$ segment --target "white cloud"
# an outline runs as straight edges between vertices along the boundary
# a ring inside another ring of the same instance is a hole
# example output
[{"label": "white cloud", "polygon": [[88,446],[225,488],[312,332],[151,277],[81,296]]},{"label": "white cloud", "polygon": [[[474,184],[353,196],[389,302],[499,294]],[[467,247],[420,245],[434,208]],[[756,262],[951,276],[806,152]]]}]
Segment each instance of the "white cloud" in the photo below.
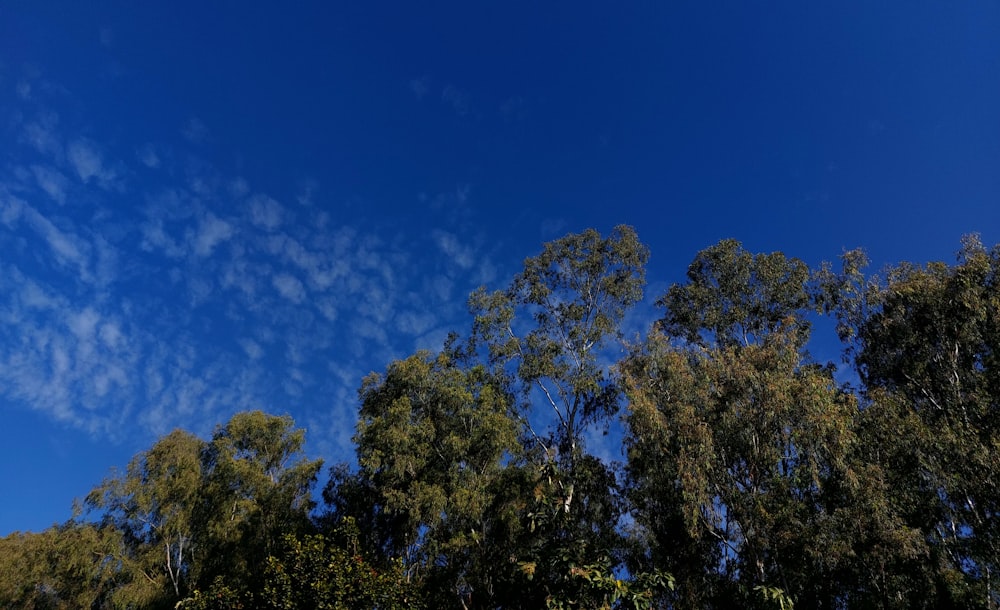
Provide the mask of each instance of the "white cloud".
[{"label": "white cloud", "polygon": [[[453,191],[442,192],[430,199],[430,208],[437,211],[445,210],[450,214],[455,214],[457,209],[465,205],[468,200],[471,189],[471,185],[467,183],[457,184]],[[417,198],[422,202],[427,201],[428,197],[425,193],[421,193]]]},{"label": "white cloud", "polygon": [[83,276],[89,276],[87,269],[89,256],[86,251],[88,247],[84,241],[72,234],[62,231],[47,218],[30,206],[24,205],[23,209],[24,219],[46,243],[59,262],[76,266]]},{"label": "white cloud", "polygon": [[54,159],[60,158],[62,154],[62,147],[55,129],[59,119],[57,114],[43,114],[37,121],[29,122],[24,125],[22,137],[29,145],[37,151]]},{"label": "white cloud", "polygon": [[190,303],[192,307],[196,307],[205,303],[213,295],[214,284],[210,278],[201,276],[193,276],[188,278],[187,284],[187,288],[190,299]]},{"label": "white cloud", "polygon": [[469,114],[471,106],[469,94],[459,89],[453,85],[449,84],[443,88],[441,97],[442,101],[450,105],[459,116],[464,116]]},{"label": "white cloud", "polygon": [[[318,181],[312,179],[308,179],[301,182],[300,187],[300,191],[296,198],[297,202],[304,207],[311,207],[314,202],[314,198],[319,187]],[[323,226],[321,224],[317,226]]]},{"label": "white cloud", "polygon": [[442,275],[438,275],[427,280],[429,293],[436,297],[437,302],[446,303],[451,300],[454,283],[452,280]]},{"label": "white cloud", "polygon": [[22,306],[29,309],[44,310],[54,309],[57,305],[58,301],[36,283],[26,278],[22,278],[20,282],[22,288],[18,296]]},{"label": "white cloud", "polygon": [[454,234],[441,230],[436,230],[432,232],[432,236],[438,248],[455,264],[464,270],[471,269],[475,262],[474,257],[474,251],[469,246],[464,246]]},{"label": "white cloud", "polygon": [[[0,240],[7,249],[0,259],[0,399],[25,406],[102,438],[168,431],[177,425],[202,434],[237,410],[262,406],[276,410],[323,411],[324,431],[352,429],[355,405],[354,389],[364,373],[418,346],[437,346],[449,326],[453,296],[480,268],[480,258],[458,230],[434,232],[430,242],[409,244],[371,209],[356,205],[332,212],[331,196],[321,203],[315,181],[294,184],[298,201],[261,194],[251,180],[220,172],[203,158],[184,155],[168,143],[144,143],[150,134],[131,134],[139,145],[126,148],[127,164],[158,187],[136,179],[129,187],[145,188],[126,201],[119,185],[128,174],[110,143],[105,147],[98,125],[88,124],[86,138],[51,114],[15,122],[16,144],[30,161],[15,169],[9,191],[0,186]],[[448,273],[428,279],[417,273],[420,263],[409,254],[433,243],[431,257],[450,260]],[[441,197],[451,211],[469,200],[470,186],[461,183]],[[441,95],[459,113],[469,111],[468,95],[451,86]],[[209,132],[199,120],[184,125],[185,138],[204,142]],[[340,397],[336,413],[330,415],[326,400],[310,403],[316,395]],[[413,94],[435,96],[429,81],[416,83]],[[350,434],[332,433],[348,447]],[[341,375],[327,374],[327,361]],[[80,198],[81,205],[57,207]]]},{"label": "white cloud", "polygon": [[89,143],[83,140],[77,140],[70,143],[67,150],[67,154],[70,162],[82,181],[87,182],[92,178],[99,176],[103,172],[101,154]]},{"label": "white cloud", "polygon": [[259,291],[259,284],[258,275],[247,261],[239,261],[229,261],[223,267],[221,278],[221,285],[227,288],[237,288],[247,299],[252,301]]},{"label": "white cloud", "polygon": [[249,203],[249,209],[250,219],[253,224],[268,231],[274,231],[281,226],[284,213],[284,209],[277,201],[263,194],[256,194],[251,199]]},{"label": "white cloud", "polygon": [[72,141],[67,147],[67,158],[82,182],[88,183],[94,178],[102,188],[108,188],[115,185],[117,178],[117,171],[105,165],[103,157],[96,144],[83,138]]},{"label": "white cloud", "polygon": [[117,323],[113,322],[107,322],[101,325],[99,333],[100,338],[106,348],[114,350],[119,347],[123,340],[123,335]]},{"label": "white cloud", "polygon": [[143,224],[140,229],[142,235],[142,239],[140,243],[140,248],[148,252],[160,251],[170,258],[181,258],[185,253],[184,249],[167,233],[161,220],[157,219]]},{"label": "white cloud", "polygon": [[231,238],[234,233],[232,226],[224,220],[220,219],[211,213],[209,213],[199,222],[199,227],[193,238],[193,248],[196,255],[203,257],[211,255],[217,245]]},{"label": "white cloud", "polygon": [[230,194],[234,198],[239,199],[245,196],[249,193],[249,183],[242,177],[238,177],[230,182],[229,187]]},{"label": "white cloud", "polygon": [[428,312],[404,311],[396,315],[395,322],[398,330],[409,335],[419,336],[425,333],[435,325],[436,321],[435,316]]},{"label": "white cloud", "polygon": [[148,168],[155,169],[161,166],[161,159],[154,146],[147,143],[139,148],[136,153],[139,161]]},{"label": "white cloud", "polygon": [[429,92],[429,79],[422,77],[424,78],[412,79],[409,84],[412,91],[418,100],[420,100]]},{"label": "white cloud", "polygon": [[260,359],[263,355],[263,348],[255,340],[245,338],[240,340],[239,339],[239,344],[249,358],[256,360]]},{"label": "white cloud", "polygon": [[287,273],[282,273],[272,277],[272,283],[275,289],[285,298],[297,304],[302,303],[305,299],[306,294],[305,289],[301,281],[297,278]]},{"label": "white cloud", "polygon": [[182,129],[182,135],[190,142],[194,144],[203,144],[208,138],[209,134],[207,126],[199,119],[195,118],[190,118]]},{"label": "white cloud", "polygon": [[20,220],[23,210],[26,205],[24,201],[3,192],[0,192],[3,197],[0,201],[0,219],[8,228],[12,228],[14,224]]},{"label": "white cloud", "polygon": [[87,341],[91,340],[100,321],[100,316],[93,309],[88,307],[79,312],[73,312],[68,315],[67,325],[79,341]]},{"label": "white cloud", "polygon": [[60,204],[65,202],[68,181],[62,173],[50,167],[38,165],[33,165],[31,169],[37,183],[40,188],[55,201]]}]

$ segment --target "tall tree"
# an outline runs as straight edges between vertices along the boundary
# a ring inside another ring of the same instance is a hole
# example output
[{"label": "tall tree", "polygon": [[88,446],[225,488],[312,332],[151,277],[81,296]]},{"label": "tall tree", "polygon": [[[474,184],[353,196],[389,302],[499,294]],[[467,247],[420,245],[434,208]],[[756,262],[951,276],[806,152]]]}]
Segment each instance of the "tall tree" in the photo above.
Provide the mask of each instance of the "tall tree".
[{"label": "tall tree", "polygon": [[81,608],[109,608],[126,600],[113,594],[124,578],[114,568],[121,543],[121,536],[113,530],[75,521],[70,521],[37,533],[14,533],[0,540],[0,607],[28,610],[73,610]]},{"label": "tall tree", "polygon": [[301,454],[305,431],[295,428],[291,417],[269,415],[259,411],[238,413],[216,430],[202,454],[203,490],[199,508],[199,535],[202,541],[202,566],[199,572],[199,585],[205,589],[216,577],[223,577],[227,586],[250,593],[258,591],[269,556],[278,554],[285,534],[308,533],[311,528],[310,513],[314,506],[310,491],[322,466],[322,460],[308,460]]},{"label": "tall tree", "polygon": [[480,288],[469,300],[474,317],[473,346],[485,348],[483,356],[495,374],[507,380],[515,397],[527,459],[524,465],[525,480],[533,483],[522,516],[534,525],[520,550],[511,554],[531,570],[532,582],[522,584],[522,592],[536,591],[539,598],[526,604],[540,604],[539,599],[577,599],[586,606],[588,597],[569,573],[575,565],[607,565],[609,570],[618,564],[621,542],[618,529],[622,507],[612,466],[587,452],[586,435],[608,425],[620,407],[620,390],[609,369],[613,358],[607,350],[621,337],[621,325],[626,312],[642,299],[648,251],[630,226],[617,226],[607,238],[592,229],[545,244],[541,253],[524,261],[523,269],[505,290],[490,292]]},{"label": "tall tree", "polygon": [[115,596],[141,600],[146,606],[161,603],[169,607],[188,591],[193,555],[196,548],[194,515],[201,487],[201,456],[204,442],[187,432],[175,430],[155,443],[153,447],[132,459],[125,472],[112,475],[88,494],[85,504],[102,513],[104,525],[120,532],[123,537],[121,551],[115,558],[128,576],[128,584],[118,588]]},{"label": "tall tree", "polygon": [[671,572],[679,585],[672,601],[678,608],[762,604],[762,592],[778,590],[810,607],[836,606],[839,593],[829,585],[852,551],[852,542],[843,539],[848,520],[844,505],[853,506],[862,490],[852,460],[857,410],[852,396],[835,383],[830,368],[811,363],[803,350],[809,336],[810,274],[806,264],[778,253],[751,255],[739,243],[728,239],[698,254],[689,270],[687,284],[672,286],[659,302],[666,312],[646,342],[621,365],[630,401],[627,438],[630,491],[635,517],[648,546],[645,561]]},{"label": "tall tree", "polygon": [[995,583],[1000,553],[1000,418],[1000,246],[988,251],[976,237],[966,237],[955,266],[935,262],[922,267],[906,263],[887,270],[883,276],[864,281],[857,266],[845,270],[838,285],[842,287],[837,305],[865,391],[865,428],[870,458],[889,474],[893,502],[906,524],[919,532],[926,545],[926,550],[898,570],[923,587],[913,586],[913,597],[935,606],[1000,607],[1000,594]]},{"label": "tall tree", "polygon": [[[468,363],[461,353],[449,346],[436,356],[423,352],[389,365],[384,375],[367,376],[360,390],[361,406],[357,436],[360,485],[375,491],[368,496],[367,522],[378,530],[375,538],[388,556],[402,556],[410,576],[444,591],[441,604],[483,605],[495,591],[488,558],[498,528],[504,530],[504,515],[491,511],[504,466],[518,450],[517,432],[510,416],[511,401],[503,386],[481,365]],[[339,491],[331,487],[326,492],[331,499]]]},{"label": "tall tree", "polygon": [[[608,341],[621,337],[621,323],[626,312],[642,298],[648,251],[631,227],[618,225],[607,239],[592,229],[545,244],[541,254],[524,260],[524,268],[506,290],[489,292],[481,288],[470,297],[475,339],[487,347],[489,362],[505,372],[519,388],[521,414],[527,432],[548,451],[571,463],[582,450],[584,432],[593,424],[601,423],[616,414],[619,393],[601,357]],[[554,425],[540,434],[533,426],[550,414]]]}]

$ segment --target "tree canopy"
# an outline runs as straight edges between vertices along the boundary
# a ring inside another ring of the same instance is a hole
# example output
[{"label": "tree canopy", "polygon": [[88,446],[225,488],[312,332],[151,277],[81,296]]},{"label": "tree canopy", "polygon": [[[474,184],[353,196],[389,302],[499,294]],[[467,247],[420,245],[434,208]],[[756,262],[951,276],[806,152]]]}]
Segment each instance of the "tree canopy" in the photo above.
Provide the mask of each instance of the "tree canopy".
[{"label": "tree canopy", "polygon": [[[898,264],[872,274],[861,250],[815,268],[782,253],[753,253],[727,239],[696,254],[684,281],[645,301],[647,250],[631,227],[620,226],[605,237],[592,229],[547,243],[504,288],[480,288],[469,297],[469,328],[454,334],[437,352],[421,351],[392,362],[359,382],[354,464],[335,464],[314,500],[323,464],[304,455],[304,433],[289,417],[256,412],[237,413],[206,439],[175,429],[93,488],[71,519],[48,530],[0,538],[0,606],[23,608],[275,608],[793,608],[996,608],[1000,526],[1000,251],[967,236],[954,263]],[[818,341],[841,344],[843,362],[817,362],[808,349]],[[642,336],[625,337],[625,316],[648,320]],[[835,320],[836,336],[814,337],[820,316]]]}]

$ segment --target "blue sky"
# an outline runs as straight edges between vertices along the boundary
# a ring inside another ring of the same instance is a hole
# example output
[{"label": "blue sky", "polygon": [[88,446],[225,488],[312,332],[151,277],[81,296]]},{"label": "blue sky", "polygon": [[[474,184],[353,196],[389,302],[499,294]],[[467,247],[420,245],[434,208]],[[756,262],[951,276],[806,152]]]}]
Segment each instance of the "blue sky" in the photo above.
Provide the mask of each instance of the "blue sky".
[{"label": "blue sky", "polygon": [[[814,264],[864,246],[877,265],[902,260],[952,260],[962,234],[979,231],[987,245],[1000,241],[1000,9],[995,2],[775,3],[702,2],[572,3],[363,3],[125,2],[12,1],[0,6],[0,411],[2,415],[0,533],[48,526],[69,516],[71,501],[176,426],[205,435],[236,411],[253,408],[291,414],[307,430],[308,452],[332,462],[349,459],[360,378],[419,348],[437,348],[448,330],[466,330],[465,295],[481,284],[499,288],[543,242],[573,231],[631,223],[651,249],[649,301],[682,276],[697,250],[732,236],[754,251],[780,250]],[[649,304],[635,315],[637,327],[656,314]]]}]

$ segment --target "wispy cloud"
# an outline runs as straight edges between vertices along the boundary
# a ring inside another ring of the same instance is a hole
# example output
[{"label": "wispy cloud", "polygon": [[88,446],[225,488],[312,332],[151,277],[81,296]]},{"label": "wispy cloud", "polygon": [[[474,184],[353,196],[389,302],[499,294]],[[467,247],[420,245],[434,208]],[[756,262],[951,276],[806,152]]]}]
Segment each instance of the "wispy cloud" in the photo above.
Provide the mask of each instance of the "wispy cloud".
[{"label": "wispy cloud", "polygon": [[138,160],[145,166],[152,169],[159,168],[161,164],[161,158],[155,147],[151,143],[147,143],[138,148],[136,153]]},{"label": "wispy cloud", "polygon": [[216,246],[232,237],[234,233],[233,226],[209,212],[200,221],[197,229],[191,233],[191,241],[194,253],[202,258],[211,255]]},{"label": "wispy cloud", "polygon": [[427,77],[412,79],[409,84],[410,88],[418,101],[423,99],[429,91],[430,83]]},{"label": "wispy cloud", "polygon": [[466,270],[471,269],[475,263],[475,258],[473,249],[469,246],[462,244],[456,235],[442,230],[435,230],[432,234],[435,243],[441,252],[447,256],[453,263]]},{"label": "wispy cloud", "polygon": [[83,138],[79,138],[70,142],[67,147],[67,159],[79,178],[85,183],[96,181],[102,188],[109,188],[116,185],[118,177],[117,172],[106,164],[98,147],[94,142]]},{"label": "wispy cloud", "polygon": [[451,106],[459,116],[465,116],[469,114],[471,110],[471,102],[469,94],[453,85],[449,84],[443,88],[441,96],[442,101]]},{"label": "wispy cloud", "polygon": [[306,299],[306,291],[301,281],[297,278],[287,273],[280,273],[272,278],[272,284],[281,296],[297,304],[301,304]]},{"label": "wispy cloud", "polygon": [[206,125],[198,118],[190,118],[184,125],[181,131],[184,138],[191,143],[198,145],[205,143],[209,136],[209,131]]},{"label": "wispy cloud", "polygon": [[15,92],[20,99],[26,101],[31,99],[32,88],[30,83],[24,80],[20,80],[17,84],[15,88]]},{"label": "wispy cloud", "polygon": [[[433,198],[442,217],[453,218],[419,244],[364,207],[331,213],[330,199],[340,195],[321,192],[313,180],[293,185],[291,202],[259,192],[252,179],[223,172],[199,156],[181,138],[165,144],[136,133],[132,142],[103,141],[98,128],[80,129],[41,107],[34,89],[20,120],[12,125],[18,151],[31,160],[0,170],[0,359],[0,397],[106,439],[142,431],[159,435],[178,425],[202,433],[241,408],[295,409],[318,427],[310,436],[324,446],[345,449],[354,425],[357,385],[365,374],[419,347],[436,347],[465,316],[462,293],[474,286],[487,259],[454,221],[468,205],[471,188],[463,183]],[[203,142],[208,130],[195,119],[185,126],[184,139]],[[453,87],[441,99],[457,109],[468,108],[468,97]]]},{"label": "wispy cloud", "polygon": [[13,196],[0,194],[0,218],[10,229],[21,223],[35,233],[47,247],[48,251],[59,265],[70,266],[83,277],[89,276],[89,258],[88,247],[85,241],[68,231],[64,231],[26,202]]},{"label": "wispy cloud", "polygon": [[274,231],[280,227],[286,214],[284,209],[277,201],[263,194],[257,194],[252,197],[248,203],[250,219],[253,224],[268,231]]},{"label": "wispy cloud", "polygon": [[55,201],[60,204],[64,203],[68,186],[68,180],[62,173],[52,167],[39,165],[33,165],[31,169],[39,188]]},{"label": "wispy cloud", "polygon": [[63,151],[57,129],[59,118],[57,114],[49,112],[44,112],[37,119],[26,122],[21,129],[20,139],[28,144],[36,151],[52,159],[61,159]]}]

